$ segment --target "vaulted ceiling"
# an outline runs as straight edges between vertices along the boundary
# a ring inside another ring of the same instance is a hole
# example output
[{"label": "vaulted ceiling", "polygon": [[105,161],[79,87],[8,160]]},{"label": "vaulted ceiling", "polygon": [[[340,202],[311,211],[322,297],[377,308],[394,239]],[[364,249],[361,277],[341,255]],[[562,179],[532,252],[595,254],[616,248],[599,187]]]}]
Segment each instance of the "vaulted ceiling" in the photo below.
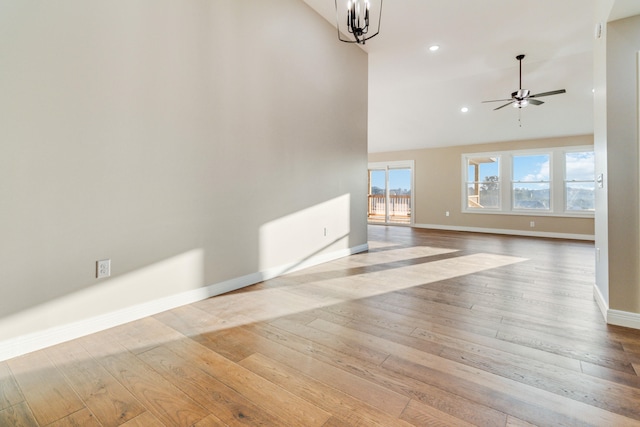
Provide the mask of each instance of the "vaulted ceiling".
[{"label": "vaulted ceiling", "polygon": [[[375,152],[586,134],[593,133],[593,49],[595,29],[594,11],[596,0],[386,0],[383,5],[381,32],[362,47],[368,52],[369,70],[369,152]],[[518,62],[514,57],[524,53],[522,87],[536,93],[566,88],[566,94],[540,98],[545,104],[521,109],[507,107],[494,111],[502,103],[481,103],[485,100],[510,98],[512,92],[518,89]],[[335,26],[334,0],[303,0]],[[640,12],[640,0],[616,0],[624,6],[617,11],[625,17]],[[434,44],[441,48],[434,53],[428,49]],[[465,114],[460,110],[464,107],[469,108]]]}]

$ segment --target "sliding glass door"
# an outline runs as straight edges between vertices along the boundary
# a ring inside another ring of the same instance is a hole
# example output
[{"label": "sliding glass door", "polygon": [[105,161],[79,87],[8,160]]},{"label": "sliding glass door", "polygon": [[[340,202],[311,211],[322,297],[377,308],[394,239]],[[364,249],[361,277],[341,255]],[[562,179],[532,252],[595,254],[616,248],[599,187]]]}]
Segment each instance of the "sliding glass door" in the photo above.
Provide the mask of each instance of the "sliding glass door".
[{"label": "sliding glass door", "polygon": [[372,223],[402,225],[413,225],[412,209],[413,203],[412,197],[413,177],[413,162],[405,162],[375,163],[369,165],[368,221]]}]

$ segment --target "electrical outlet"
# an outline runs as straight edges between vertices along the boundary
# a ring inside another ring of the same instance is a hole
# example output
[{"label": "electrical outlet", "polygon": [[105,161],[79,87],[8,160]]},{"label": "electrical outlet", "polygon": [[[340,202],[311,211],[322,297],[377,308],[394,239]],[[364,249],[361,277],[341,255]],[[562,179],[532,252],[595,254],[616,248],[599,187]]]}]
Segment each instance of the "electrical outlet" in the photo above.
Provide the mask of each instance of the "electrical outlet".
[{"label": "electrical outlet", "polygon": [[102,278],[109,277],[111,273],[110,260],[111,259],[107,259],[105,260],[98,260],[96,263],[96,278]]},{"label": "electrical outlet", "polygon": [[530,222],[530,227],[533,228],[535,227],[535,222],[533,221]]},{"label": "electrical outlet", "polygon": [[448,211],[446,211],[445,214],[445,216],[449,217],[450,216],[450,212]]}]

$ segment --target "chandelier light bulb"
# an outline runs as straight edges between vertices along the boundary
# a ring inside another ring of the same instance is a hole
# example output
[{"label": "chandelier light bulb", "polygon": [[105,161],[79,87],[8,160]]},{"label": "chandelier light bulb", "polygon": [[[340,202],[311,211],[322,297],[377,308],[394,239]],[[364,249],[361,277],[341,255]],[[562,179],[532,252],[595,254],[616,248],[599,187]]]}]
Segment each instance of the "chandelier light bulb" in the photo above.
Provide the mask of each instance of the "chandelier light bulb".
[{"label": "chandelier light bulb", "polygon": [[[379,0],[378,7],[374,6],[374,13],[371,14],[371,0],[348,0],[346,4],[346,10],[338,7],[338,0],[335,1],[338,36],[340,41],[351,43],[355,43],[364,45],[366,41],[374,37],[379,34],[381,18],[382,4],[383,0]],[[346,11],[346,27],[340,25],[344,22],[342,17]],[[347,37],[343,39],[343,35]],[[376,13],[379,16],[375,17]]]}]

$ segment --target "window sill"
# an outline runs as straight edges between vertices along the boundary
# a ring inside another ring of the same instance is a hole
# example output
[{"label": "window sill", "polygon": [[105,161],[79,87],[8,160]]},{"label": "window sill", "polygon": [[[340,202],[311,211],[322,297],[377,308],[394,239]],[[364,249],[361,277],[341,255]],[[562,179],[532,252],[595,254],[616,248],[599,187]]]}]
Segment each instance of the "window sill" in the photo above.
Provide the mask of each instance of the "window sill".
[{"label": "window sill", "polygon": [[506,211],[483,209],[485,210],[462,210],[461,214],[499,215],[529,216],[544,217],[552,217],[575,218],[589,218],[593,219],[595,216],[595,212],[582,212],[578,213],[568,212],[556,212],[526,211],[524,210],[520,211]]}]

